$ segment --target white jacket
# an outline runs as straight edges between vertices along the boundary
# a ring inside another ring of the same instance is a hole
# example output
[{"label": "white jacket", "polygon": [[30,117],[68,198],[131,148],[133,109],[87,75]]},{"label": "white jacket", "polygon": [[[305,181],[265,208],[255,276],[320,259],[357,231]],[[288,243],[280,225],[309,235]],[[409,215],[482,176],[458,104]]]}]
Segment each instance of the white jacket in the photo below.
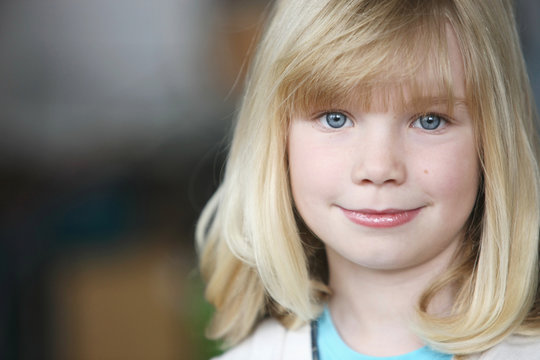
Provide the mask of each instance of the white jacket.
[{"label": "white jacket", "polygon": [[[310,326],[307,325],[298,330],[292,331],[285,328],[278,322],[273,319],[267,319],[260,324],[252,335],[238,345],[219,357],[212,359],[214,360],[312,360]],[[519,336],[511,336],[506,340],[494,347],[482,353],[469,356],[467,360],[540,360],[540,338],[530,338]]]}]

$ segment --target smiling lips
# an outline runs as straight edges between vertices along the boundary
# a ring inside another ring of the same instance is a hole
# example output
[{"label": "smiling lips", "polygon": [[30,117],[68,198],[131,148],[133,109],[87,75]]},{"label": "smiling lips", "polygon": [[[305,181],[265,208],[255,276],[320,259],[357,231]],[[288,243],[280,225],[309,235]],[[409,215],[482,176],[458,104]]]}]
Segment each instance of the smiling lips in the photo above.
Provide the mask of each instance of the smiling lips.
[{"label": "smiling lips", "polygon": [[387,228],[399,226],[409,222],[417,216],[422,207],[414,209],[408,210],[394,209],[390,209],[379,211],[367,209],[355,210],[350,210],[343,208],[341,208],[347,218],[357,224],[374,228]]}]

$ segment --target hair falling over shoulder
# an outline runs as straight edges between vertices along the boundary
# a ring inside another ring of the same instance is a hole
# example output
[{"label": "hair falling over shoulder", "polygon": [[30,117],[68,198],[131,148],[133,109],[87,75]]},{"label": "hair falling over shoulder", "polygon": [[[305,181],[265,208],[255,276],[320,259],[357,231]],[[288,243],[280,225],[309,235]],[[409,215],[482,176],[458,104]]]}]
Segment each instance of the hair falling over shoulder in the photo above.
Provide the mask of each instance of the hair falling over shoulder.
[{"label": "hair falling over shoulder", "polygon": [[[233,345],[245,338],[263,317],[273,316],[289,327],[297,326],[317,317],[329,292],[326,283],[328,269],[322,244],[305,227],[295,211],[289,184],[287,154],[287,133],[291,114],[308,111],[316,105],[331,105],[335,99],[349,98],[360,91],[367,108],[374,91],[390,86],[422,92],[423,84],[415,83],[415,73],[421,68],[428,69],[440,91],[449,95],[449,65],[446,55],[445,28],[449,25],[458,38],[465,69],[467,103],[473,119],[482,174],[477,202],[468,222],[465,237],[455,262],[424,294],[418,307],[417,331],[430,346],[444,352],[464,355],[489,349],[510,334],[540,335],[540,294],[538,287],[539,194],[535,128],[536,114],[517,34],[511,0],[277,0],[251,66],[222,184],[204,209],[196,228],[201,270],[207,284],[206,297],[216,310],[208,335]],[[427,312],[430,299],[448,285],[456,289],[454,309],[448,316],[438,317]]]}]

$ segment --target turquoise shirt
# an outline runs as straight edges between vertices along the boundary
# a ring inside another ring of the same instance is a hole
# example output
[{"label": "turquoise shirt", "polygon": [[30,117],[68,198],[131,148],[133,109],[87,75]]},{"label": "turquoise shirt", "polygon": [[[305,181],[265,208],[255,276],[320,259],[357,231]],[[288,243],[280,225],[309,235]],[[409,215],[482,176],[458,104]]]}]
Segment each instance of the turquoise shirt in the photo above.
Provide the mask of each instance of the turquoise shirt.
[{"label": "turquoise shirt", "polygon": [[331,318],[329,310],[326,306],[324,311],[318,320],[317,342],[320,360],[451,360],[453,355],[444,354],[433,350],[426,346],[406,354],[396,356],[382,357],[363,355],[353,350],[343,341],[335,328]]}]

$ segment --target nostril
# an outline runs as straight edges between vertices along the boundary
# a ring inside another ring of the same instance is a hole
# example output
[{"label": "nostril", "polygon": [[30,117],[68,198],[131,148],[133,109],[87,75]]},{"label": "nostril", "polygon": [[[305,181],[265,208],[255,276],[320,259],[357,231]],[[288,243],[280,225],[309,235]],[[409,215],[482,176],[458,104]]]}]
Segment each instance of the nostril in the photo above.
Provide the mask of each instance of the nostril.
[{"label": "nostril", "polygon": [[357,164],[353,170],[352,175],[352,182],[363,185],[369,185],[400,184],[404,182],[406,177],[406,169],[404,164],[398,161],[374,162],[367,162]]}]

